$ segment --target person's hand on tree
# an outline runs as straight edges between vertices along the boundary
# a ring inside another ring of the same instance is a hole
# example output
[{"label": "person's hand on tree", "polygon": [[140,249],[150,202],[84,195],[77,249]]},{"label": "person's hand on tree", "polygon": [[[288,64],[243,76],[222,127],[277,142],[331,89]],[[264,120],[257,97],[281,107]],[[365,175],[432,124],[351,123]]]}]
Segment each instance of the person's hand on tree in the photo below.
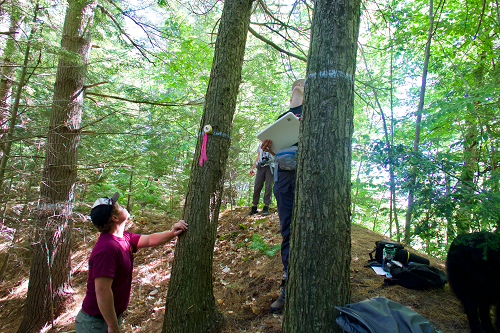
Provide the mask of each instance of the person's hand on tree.
[{"label": "person's hand on tree", "polygon": [[172,229],[171,229],[175,236],[179,235],[179,234],[188,229],[188,225],[184,220],[180,220],[172,226]]},{"label": "person's hand on tree", "polygon": [[274,156],[276,155],[274,151],[271,149],[272,145],[272,141],[273,140],[267,139],[263,141],[261,145],[261,149],[265,152],[267,152]]}]

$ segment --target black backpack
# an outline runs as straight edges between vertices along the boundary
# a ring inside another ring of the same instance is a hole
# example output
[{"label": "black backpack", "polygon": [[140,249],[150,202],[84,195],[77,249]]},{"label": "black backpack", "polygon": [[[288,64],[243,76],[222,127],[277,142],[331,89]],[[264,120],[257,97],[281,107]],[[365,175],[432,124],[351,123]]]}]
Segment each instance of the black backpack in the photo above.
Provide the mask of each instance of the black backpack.
[{"label": "black backpack", "polygon": [[401,304],[382,297],[376,297],[371,299],[352,304],[349,304],[344,307],[334,307],[341,312],[336,319],[337,324],[343,329],[343,332],[370,333],[386,333],[390,332],[407,333],[443,333],[435,328],[428,320],[413,310]]},{"label": "black backpack", "polygon": [[447,277],[445,273],[437,268],[429,265],[417,263],[410,263],[409,265],[401,267],[393,264],[390,268],[390,273],[392,276],[392,280],[385,280],[390,284],[398,284],[406,288],[413,289],[422,289],[445,286],[443,285],[447,283]]},{"label": "black backpack", "polygon": [[[369,253],[369,254],[371,261],[376,261],[381,264],[383,260],[383,250],[386,244],[393,244],[397,254],[399,249],[400,250],[404,248],[404,246],[400,243],[388,240],[381,240],[375,242],[376,245],[373,251]],[[372,255],[374,251],[375,253],[375,257],[374,259]]]}]

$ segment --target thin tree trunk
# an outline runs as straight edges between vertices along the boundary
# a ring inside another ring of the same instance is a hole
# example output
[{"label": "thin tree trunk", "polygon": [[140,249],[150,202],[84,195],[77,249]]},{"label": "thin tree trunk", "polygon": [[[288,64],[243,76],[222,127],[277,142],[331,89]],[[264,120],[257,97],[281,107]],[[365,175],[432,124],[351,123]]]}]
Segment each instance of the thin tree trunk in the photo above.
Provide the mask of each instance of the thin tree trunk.
[{"label": "thin tree trunk", "polygon": [[48,322],[53,321],[63,310],[72,290],[70,284],[70,270],[72,223],[72,215],[74,199],[74,190],[77,174],[77,150],[79,143],[83,101],[83,92],[86,75],[86,69],[90,48],[90,34],[96,0],[70,0],[67,8],[61,43],[61,48],[72,54],[70,58],[61,57],[58,63],[51,116],[46,146],[46,154],[40,192],[41,196],[38,208],[37,228],[33,245],[33,258],[24,316],[18,333],[37,332]]},{"label": "thin tree trunk", "polygon": [[[199,133],[183,215],[183,219],[189,224],[189,230],[181,235],[178,241],[166,300],[164,322],[162,332],[188,333],[197,332],[218,332],[222,329],[223,317],[216,307],[213,293],[212,276],[213,254],[224,183],[224,176],[231,142],[230,137],[243,64],[243,59],[252,5],[252,0],[225,0],[215,47],[214,58],[206,98],[205,106],[199,129]],[[203,135],[203,128],[207,125],[212,125],[213,131],[207,135],[206,148],[206,160],[201,163]]]},{"label": "thin tree trunk", "polygon": [[[379,201],[379,205],[378,205],[376,213],[374,218],[373,225],[373,230],[374,232],[377,224],[378,218],[378,216],[380,212],[380,208],[385,197],[385,193],[384,193]],[[389,228],[389,233],[391,234],[390,230],[392,227],[392,225],[390,225]]]},{"label": "thin tree trunk", "polygon": [[[429,25],[427,41],[425,51],[424,63],[423,70],[419,104],[417,113],[413,152],[413,157],[416,158],[419,148],[420,138],[421,122],[425,97],[426,81],[430,56],[430,49],[433,33],[434,16],[433,9],[433,0],[430,0],[429,5]],[[411,170],[409,185],[408,204],[406,215],[405,228],[405,236],[404,241],[408,244],[410,243],[412,223],[412,215],[414,203],[414,194],[416,179],[417,168],[415,164]]]},{"label": "thin tree trunk", "polygon": [[[361,155],[361,156],[357,173],[356,180],[356,189],[354,197],[352,201],[352,205],[351,220],[352,222],[355,218],[355,214],[356,210],[355,210],[357,202],[357,199],[359,191],[360,186],[358,182],[363,163],[364,162],[363,155]],[[373,123],[371,120],[368,132],[371,133]],[[365,152],[366,146],[366,142],[363,146],[362,151]],[[372,115],[372,120],[373,118],[373,113]]]},{"label": "thin tree trunk", "polygon": [[496,12],[497,20],[497,24],[499,28],[499,31],[498,31],[500,34],[500,15],[499,4],[498,0],[495,0],[496,4]]},{"label": "thin tree trunk", "polygon": [[[390,202],[391,210],[390,218],[394,217],[396,227],[397,237],[397,241],[400,241],[400,231],[397,207],[396,198],[396,191],[394,169],[394,162],[392,159],[393,155],[394,139],[394,119],[393,86],[393,63],[394,59],[393,54],[393,42],[392,35],[390,39],[391,43],[391,50],[390,73],[390,92],[391,114],[391,130],[390,153],[390,184],[391,198]],[[390,26],[389,31],[390,33]]]},{"label": "thin tree trunk", "polygon": [[311,43],[309,51],[305,87],[305,95],[299,139],[296,187],[291,231],[290,258],[286,288],[287,299],[285,305],[283,333],[343,332],[334,320],[339,313],[334,307],[349,303],[350,299],[351,225],[351,157],[354,110],[354,79],[360,18],[360,0],[317,0],[315,5],[311,31]]},{"label": "thin tree trunk", "polygon": [[[384,130],[385,143],[388,149],[388,155],[390,163],[389,162],[390,184],[390,194],[391,192],[390,206],[392,209],[392,194],[395,193],[395,184],[393,166],[392,160],[393,152],[391,141],[389,138],[389,132],[387,126],[386,118],[378,98],[378,94],[376,89],[373,86],[372,89],[376,103],[378,107],[380,115],[382,119]],[[368,69],[368,64],[365,57],[362,49],[360,49],[363,60],[364,61],[368,76],[369,76],[371,81],[373,81],[370,73]],[[390,225],[389,229],[390,231],[390,238],[392,238],[392,216],[391,214],[389,223]],[[399,230],[399,224],[396,218],[396,229]],[[398,241],[399,239],[399,232],[398,235]],[[392,119],[391,122],[392,125]]]},{"label": "thin tree trunk", "polygon": [[132,212],[133,208],[132,199],[133,181],[134,170],[131,170],[129,185],[129,191],[127,201],[127,211]]},{"label": "thin tree trunk", "polygon": [[[6,141],[3,147],[3,152],[2,157],[0,163],[0,189],[2,186],[4,181],[5,173],[7,165],[9,159],[12,146],[12,141],[18,116],[20,100],[21,100],[22,91],[26,82],[27,71],[27,67],[29,62],[31,46],[31,42],[37,32],[37,28],[33,28],[30,33],[24,55],[24,60],[15,98],[12,107],[9,121],[9,125],[7,130]],[[38,14],[39,6],[37,2],[34,15],[33,22],[36,22]],[[7,89],[7,82],[5,87]]]},{"label": "thin tree trunk", "polygon": [[[15,72],[13,60],[17,50],[17,43],[18,35],[23,17],[20,13],[17,1],[12,0],[10,4],[11,8],[10,13],[10,23],[9,34],[3,52],[3,63],[1,68],[0,91],[0,129],[2,133],[7,131],[9,127],[10,103]],[[0,150],[3,151],[5,144],[2,139],[0,143]]]}]

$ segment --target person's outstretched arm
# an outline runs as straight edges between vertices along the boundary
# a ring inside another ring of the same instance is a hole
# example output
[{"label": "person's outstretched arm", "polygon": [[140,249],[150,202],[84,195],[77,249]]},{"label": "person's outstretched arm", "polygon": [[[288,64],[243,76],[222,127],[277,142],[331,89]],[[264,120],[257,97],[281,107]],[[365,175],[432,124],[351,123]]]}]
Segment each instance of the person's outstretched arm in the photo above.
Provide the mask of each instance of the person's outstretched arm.
[{"label": "person's outstretched arm", "polygon": [[182,220],[178,220],[180,221],[173,225],[171,230],[153,234],[147,235],[141,235],[137,247],[139,248],[150,247],[164,244],[170,241],[181,233],[185,230],[187,230],[188,226],[186,222]]}]

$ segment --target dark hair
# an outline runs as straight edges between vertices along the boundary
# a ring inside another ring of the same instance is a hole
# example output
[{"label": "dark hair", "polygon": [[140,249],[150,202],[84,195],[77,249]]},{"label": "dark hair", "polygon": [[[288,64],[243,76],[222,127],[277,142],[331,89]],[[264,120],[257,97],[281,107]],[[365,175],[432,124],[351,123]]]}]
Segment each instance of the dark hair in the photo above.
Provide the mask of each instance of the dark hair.
[{"label": "dark hair", "polygon": [[95,225],[99,232],[103,233],[107,233],[108,232],[112,229],[113,225],[114,224],[112,219],[113,215],[117,215],[118,214],[119,204],[116,202],[115,202],[112,207],[111,214],[108,220],[105,224],[101,226]]}]

